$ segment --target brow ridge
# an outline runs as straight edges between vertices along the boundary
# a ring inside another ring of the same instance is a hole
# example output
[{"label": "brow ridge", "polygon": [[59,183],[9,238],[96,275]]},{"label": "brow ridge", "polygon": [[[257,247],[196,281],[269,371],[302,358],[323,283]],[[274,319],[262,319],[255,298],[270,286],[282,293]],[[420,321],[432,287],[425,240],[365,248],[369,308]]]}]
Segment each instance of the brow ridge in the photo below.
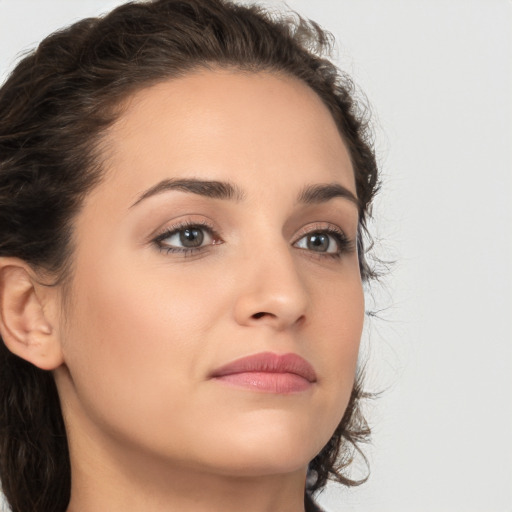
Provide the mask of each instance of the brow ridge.
[{"label": "brow ridge", "polygon": [[329,201],[334,198],[339,197],[346,199],[358,206],[359,206],[359,200],[349,189],[338,183],[334,182],[335,183],[318,184],[306,185],[301,191],[298,196],[297,202],[303,204],[317,204]]},{"label": "brow ridge", "polygon": [[245,195],[241,189],[236,185],[232,183],[213,180],[202,180],[194,178],[169,178],[161,181],[144,192],[139,197],[131,206],[132,207],[149,197],[162,193],[169,190],[177,190],[197,194],[206,197],[217,199],[241,201],[244,199]]},{"label": "brow ridge", "polygon": [[[194,178],[168,178],[159,182],[142,193],[132,205],[130,208],[148,198],[170,190],[177,190],[192,193],[213,199],[232,200],[239,202],[245,200],[245,194],[243,190],[235,184],[227,181],[205,180]],[[349,189],[338,183],[326,183],[324,184],[314,184],[306,185],[299,193],[297,199],[297,204],[304,204],[308,205],[326,202],[334,198],[339,197],[346,199],[358,206],[359,206],[359,200]]]}]

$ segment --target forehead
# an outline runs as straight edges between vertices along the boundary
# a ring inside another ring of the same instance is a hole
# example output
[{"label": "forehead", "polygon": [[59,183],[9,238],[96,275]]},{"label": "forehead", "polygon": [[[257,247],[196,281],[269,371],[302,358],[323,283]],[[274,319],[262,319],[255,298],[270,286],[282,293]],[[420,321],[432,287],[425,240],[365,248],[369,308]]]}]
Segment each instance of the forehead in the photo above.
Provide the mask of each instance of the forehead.
[{"label": "forehead", "polygon": [[341,181],[355,193],[354,177],[348,152],[330,112],[315,92],[296,78],[281,74],[266,72],[246,72],[219,69],[195,71],[183,77],[166,81],[140,91],[128,100],[119,119],[106,134],[106,161],[110,176],[119,187],[126,181],[135,192],[152,185],[156,181],[174,176],[203,178],[252,183],[284,181],[290,187],[293,183]]}]

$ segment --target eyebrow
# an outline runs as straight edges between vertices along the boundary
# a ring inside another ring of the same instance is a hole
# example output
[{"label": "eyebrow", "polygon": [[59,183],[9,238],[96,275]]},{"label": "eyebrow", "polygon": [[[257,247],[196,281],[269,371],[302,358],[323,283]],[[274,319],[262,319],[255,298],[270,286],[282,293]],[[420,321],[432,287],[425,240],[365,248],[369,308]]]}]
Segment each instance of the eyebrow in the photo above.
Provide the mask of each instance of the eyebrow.
[{"label": "eyebrow", "polygon": [[329,201],[334,198],[340,197],[348,200],[358,206],[359,206],[359,200],[349,189],[338,183],[329,183],[327,184],[320,184],[306,185],[299,194],[298,197],[297,202],[301,204],[317,204]]},{"label": "eyebrow", "polygon": [[[194,178],[181,179],[172,178],[165,179],[143,192],[130,207],[131,208],[147,198],[157,195],[170,190],[177,190],[195,194],[213,199],[230,200],[238,202],[245,200],[245,193],[237,185],[230,182],[210,180],[202,180]],[[323,203],[337,197],[345,198],[359,207],[359,202],[357,198],[349,189],[338,183],[328,183],[326,184],[316,184],[306,185],[300,192],[297,198],[297,203],[306,205]]]},{"label": "eyebrow", "polygon": [[238,202],[243,200],[245,196],[242,190],[234,184],[228,182],[201,180],[193,178],[185,179],[172,179],[163,180],[142,193],[136,201],[132,204],[130,208],[147,198],[170,190],[177,190],[195,194],[214,199],[233,200]]}]

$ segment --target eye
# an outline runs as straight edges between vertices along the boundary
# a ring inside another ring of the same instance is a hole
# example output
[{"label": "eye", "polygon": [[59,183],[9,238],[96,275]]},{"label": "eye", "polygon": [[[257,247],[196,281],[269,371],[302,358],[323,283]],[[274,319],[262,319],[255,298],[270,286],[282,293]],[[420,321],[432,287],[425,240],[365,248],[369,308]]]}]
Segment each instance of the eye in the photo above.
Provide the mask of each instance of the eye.
[{"label": "eye", "polygon": [[307,235],[301,238],[296,244],[299,248],[311,250],[317,252],[321,252],[332,253],[338,251],[338,246],[333,236],[327,233],[323,232],[315,232]]},{"label": "eye", "polygon": [[300,238],[294,245],[298,248],[318,253],[322,255],[333,257],[340,257],[342,253],[348,252],[351,248],[353,244],[340,229],[329,228],[324,228],[311,231]]},{"label": "eye", "polygon": [[204,249],[211,245],[222,243],[216,235],[211,226],[204,224],[191,224],[186,223],[169,227],[154,239],[154,243],[163,251],[167,253],[178,253],[189,254],[193,252],[199,251]]},{"label": "eye", "polygon": [[201,246],[206,237],[208,241],[208,233],[205,237],[205,231],[203,228],[195,227],[189,227],[191,228],[181,229],[173,234],[167,238],[168,242],[167,241],[168,245],[172,245],[176,246],[178,244],[186,248],[195,248]]}]

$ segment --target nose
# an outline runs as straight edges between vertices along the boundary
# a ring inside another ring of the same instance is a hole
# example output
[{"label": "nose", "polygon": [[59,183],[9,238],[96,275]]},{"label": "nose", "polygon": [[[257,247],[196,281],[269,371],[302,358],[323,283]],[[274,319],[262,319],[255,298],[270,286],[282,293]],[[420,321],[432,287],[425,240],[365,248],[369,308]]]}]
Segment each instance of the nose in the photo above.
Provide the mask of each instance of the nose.
[{"label": "nose", "polygon": [[234,308],[235,319],[240,325],[251,326],[265,325],[276,330],[281,331],[301,323],[305,320],[309,302],[309,296],[304,278],[299,272],[290,247],[285,241],[281,239],[280,243],[274,243],[272,247],[260,247],[257,255],[253,252],[245,258],[240,270],[238,281],[238,291]]}]

